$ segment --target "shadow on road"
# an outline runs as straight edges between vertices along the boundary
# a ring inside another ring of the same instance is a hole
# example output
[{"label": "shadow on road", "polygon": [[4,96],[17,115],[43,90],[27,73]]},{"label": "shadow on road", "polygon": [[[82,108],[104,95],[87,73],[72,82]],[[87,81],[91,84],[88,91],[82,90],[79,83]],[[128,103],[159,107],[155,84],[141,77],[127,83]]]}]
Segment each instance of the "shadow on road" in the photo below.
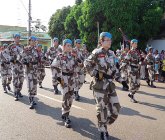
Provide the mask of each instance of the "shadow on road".
[{"label": "shadow on road", "polygon": [[41,89],[46,90],[52,92],[54,92],[54,90],[50,88],[43,87],[39,89]]},{"label": "shadow on road", "polygon": [[151,96],[162,99],[165,99],[165,96],[151,93],[149,93],[142,91],[137,91],[137,93],[146,95]]},{"label": "shadow on road", "polygon": [[85,97],[80,96],[80,101],[78,102],[85,103],[95,105],[95,100],[94,99],[90,99]]},{"label": "shadow on road", "polygon": [[124,107],[122,107],[120,113],[120,114],[124,115],[133,116],[138,116],[148,119],[153,120],[157,120],[157,119],[146,115],[140,114],[141,113],[130,108]]},{"label": "shadow on road", "polygon": [[165,106],[158,105],[144,102],[138,102],[143,105],[144,105],[155,108],[156,109],[161,111],[165,111]]},{"label": "shadow on road", "polygon": [[[90,120],[85,118],[78,118],[74,116],[70,116],[70,118],[72,122],[72,127],[71,129],[76,132],[81,134],[83,136],[93,140],[99,140],[100,135],[99,134],[98,130],[94,123]],[[58,125],[62,126],[60,127],[65,127],[64,124],[61,119],[61,108],[57,107],[52,107],[42,102],[38,101],[38,105],[36,106],[35,110],[37,114],[49,116],[58,121],[57,124]],[[119,139],[114,137],[110,137],[110,140],[119,140]]]}]

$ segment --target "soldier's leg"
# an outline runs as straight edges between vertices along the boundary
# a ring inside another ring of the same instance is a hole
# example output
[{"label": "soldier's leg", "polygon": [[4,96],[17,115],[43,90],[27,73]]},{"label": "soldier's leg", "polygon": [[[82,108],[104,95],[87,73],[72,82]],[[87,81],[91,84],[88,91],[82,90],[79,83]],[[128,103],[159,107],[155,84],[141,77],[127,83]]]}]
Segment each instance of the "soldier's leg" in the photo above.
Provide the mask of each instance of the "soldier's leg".
[{"label": "soldier's leg", "polygon": [[69,116],[70,109],[72,105],[73,99],[73,91],[71,91],[67,92],[67,93],[63,95],[62,102],[62,118],[64,122],[66,127],[69,128],[67,127],[71,127]]},{"label": "soldier's leg", "polygon": [[42,83],[46,74],[45,73],[45,69],[41,69],[40,81],[39,85],[40,83],[40,87],[42,87]]},{"label": "soldier's leg", "polygon": [[32,76],[32,80],[33,86],[32,84],[32,89],[30,97],[31,102],[30,100],[30,109],[33,109],[35,104],[36,106],[37,104],[34,99],[34,98],[37,94],[37,73],[33,73]]},{"label": "soldier's leg", "polygon": [[134,97],[134,95],[137,89],[137,77],[135,72],[131,72],[130,75],[130,93],[127,95],[131,98],[131,102],[132,100],[134,103],[138,103],[137,102]]},{"label": "soldier's leg", "polygon": [[57,78],[57,70],[53,68],[51,68],[52,74],[52,82],[54,89],[54,93],[57,94],[59,93],[57,86],[58,85]]},{"label": "soldier's leg", "polygon": [[42,89],[42,82],[41,77],[42,79],[42,74],[41,69],[38,69],[37,77],[40,89],[41,87]]},{"label": "soldier's leg", "polygon": [[119,102],[117,94],[115,90],[115,84],[114,83],[110,83],[110,87],[111,89],[109,91],[108,98],[109,96],[108,100],[109,98],[108,107],[108,123],[110,124],[114,123],[114,122],[117,118],[121,107]]},{"label": "soldier's leg", "polygon": [[23,85],[24,80],[24,76],[25,75],[21,74],[19,76],[19,84],[18,93],[19,97],[23,97],[23,94],[22,96],[21,92]]},{"label": "soldier's leg", "polygon": [[149,78],[151,82],[151,87],[155,88],[157,87],[153,84],[154,78],[154,73],[155,75],[154,70],[152,67],[150,70],[149,68]]},{"label": "soldier's leg", "polygon": [[79,76],[78,74],[75,78],[75,85],[74,92],[75,100],[78,101],[79,99],[78,93],[79,89]]},{"label": "soldier's leg", "polygon": [[10,86],[12,79],[12,73],[10,68],[8,69],[8,73],[7,78],[8,76],[7,83],[7,87],[9,91],[11,91],[11,87]]},{"label": "soldier's leg", "polygon": [[18,97],[19,85],[20,81],[19,83],[19,77],[18,70],[15,68],[13,71],[13,86],[15,98],[15,101],[18,101]]},{"label": "soldier's leg", "polygon": [[2,72],[1,77],[2,75],[2,84],[4,92],[5,93],[7,93],[6,84],[7,86],[7,75],[6,74]]}]

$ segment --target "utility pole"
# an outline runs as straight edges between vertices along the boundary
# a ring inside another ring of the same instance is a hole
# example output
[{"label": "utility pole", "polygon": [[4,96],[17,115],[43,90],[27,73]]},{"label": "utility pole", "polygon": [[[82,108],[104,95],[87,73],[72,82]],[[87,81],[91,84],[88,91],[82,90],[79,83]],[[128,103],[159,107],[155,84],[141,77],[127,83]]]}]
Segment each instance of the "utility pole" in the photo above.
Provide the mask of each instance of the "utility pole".
[{"label": "utility pole", "polygon": [[31,14],[31,0],[29,0],[29,6],[28,19],[28,39],[31,35],[31,23],[32,19]]}]

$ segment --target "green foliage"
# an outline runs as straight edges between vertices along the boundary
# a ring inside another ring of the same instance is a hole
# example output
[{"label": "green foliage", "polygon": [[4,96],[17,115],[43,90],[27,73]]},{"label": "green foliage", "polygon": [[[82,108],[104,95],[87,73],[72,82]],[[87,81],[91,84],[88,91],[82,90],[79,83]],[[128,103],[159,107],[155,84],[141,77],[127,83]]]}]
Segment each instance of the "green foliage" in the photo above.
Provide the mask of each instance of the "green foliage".
[{"label": "green foliage", "polygon": [[58,40],[63,40],[65,37],[67,32],[66,31],[64,27],[64,24],[66,17],[70,11],[71,7],[69,6],[67,7],[65,7],[56,11],[56,13],[54,13],[50,19],[49,24],[49,32],[48,32],[49,34],[52,38],[57,37],[60,39]]},{"label": "green foliage", "polygon": [[140,42],[139,47],[144,48],[147,41],[154,36],[156,36],[159,30],[161,19],[163,15],[165,3],[162,3],[162,0],[104,0],[86,0],[82,2],[82,0],[76,0],[76,5],[66,10],[62,9],[61,10],[57,10],[55,14],[51,18],[49,24],[49,33],[52,37],[57,34],[60,39],[60,36],[65,34],[67,37],[72,39],[81,38],[87,45],[90,51],[97,47],[98,39],[98,28],[97,23],[99,23],[99,32],[107,31],[113,33],[113,43],[112,45],[114,49],[119,48],[120,41],[122,41],[122,35],[118,29],[121,28],[130,39],[137,38]]}]

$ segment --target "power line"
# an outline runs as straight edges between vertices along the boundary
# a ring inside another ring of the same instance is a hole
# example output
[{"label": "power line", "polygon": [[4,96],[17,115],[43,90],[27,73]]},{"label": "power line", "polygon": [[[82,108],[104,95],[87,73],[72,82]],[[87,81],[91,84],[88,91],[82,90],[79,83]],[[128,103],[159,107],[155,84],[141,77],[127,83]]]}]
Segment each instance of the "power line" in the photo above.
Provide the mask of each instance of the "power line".
[{"label": "power line", "polygon": [[29,13],[24,4],[22,0],[19,0],[27,13],[29,14]]}]

